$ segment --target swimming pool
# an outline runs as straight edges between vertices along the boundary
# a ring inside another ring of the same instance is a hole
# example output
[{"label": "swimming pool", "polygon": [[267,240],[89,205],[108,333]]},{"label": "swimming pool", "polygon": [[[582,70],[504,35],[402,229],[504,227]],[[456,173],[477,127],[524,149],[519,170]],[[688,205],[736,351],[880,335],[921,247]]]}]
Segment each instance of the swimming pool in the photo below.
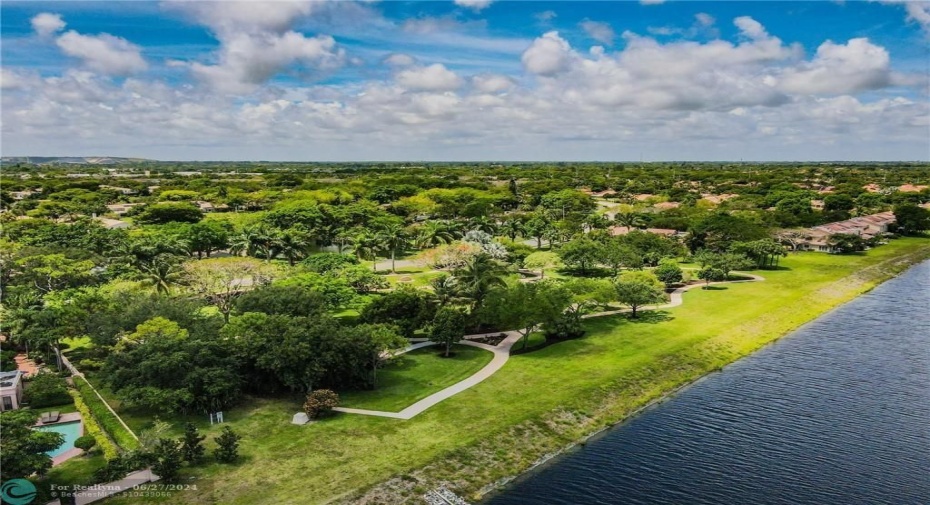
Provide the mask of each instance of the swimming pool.
[{"label": "swimming pool", "polygon": [[74,449],[74,442],[81,434],[81,421],[73,421],[41,426],[34,428],[41,431],[49,431],[59,433],[64,435],[64,443],[56,449],[45,453],[52,457],[58,456],[69,450]]}]

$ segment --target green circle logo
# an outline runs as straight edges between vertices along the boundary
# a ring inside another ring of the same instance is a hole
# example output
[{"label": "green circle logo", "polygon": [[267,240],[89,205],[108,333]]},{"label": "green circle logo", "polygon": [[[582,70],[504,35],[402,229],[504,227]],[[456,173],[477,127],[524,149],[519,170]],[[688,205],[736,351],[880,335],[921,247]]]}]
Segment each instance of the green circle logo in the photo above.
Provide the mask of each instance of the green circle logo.
[{"label": "green circle logo", "polygon": [[2,484],[0,488],[0,495],[5,503],[12,505],[25,505],[30,503],[35,499],[37,492],[35,485],[27,479],[12,479]]}]

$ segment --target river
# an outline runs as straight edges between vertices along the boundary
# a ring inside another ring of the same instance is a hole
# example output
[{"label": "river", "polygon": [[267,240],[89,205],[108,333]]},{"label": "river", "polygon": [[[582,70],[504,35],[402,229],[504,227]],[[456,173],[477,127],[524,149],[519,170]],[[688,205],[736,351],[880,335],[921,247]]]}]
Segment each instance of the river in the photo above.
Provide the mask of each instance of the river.
[{"label": "river", "polygon": [[806,325],[781,340],[707,378],[524,477],[485,501],[492,505],[676,504],[827,505],[881,504],[898,505],[930,505],[930,262],[925,262]]}]

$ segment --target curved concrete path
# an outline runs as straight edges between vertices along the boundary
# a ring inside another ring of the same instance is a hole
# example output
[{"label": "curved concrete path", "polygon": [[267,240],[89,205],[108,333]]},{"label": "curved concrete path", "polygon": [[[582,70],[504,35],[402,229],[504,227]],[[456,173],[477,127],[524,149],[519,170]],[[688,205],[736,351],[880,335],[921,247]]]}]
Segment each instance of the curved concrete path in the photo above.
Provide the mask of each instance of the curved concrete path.
[{"label": "curved concrete path", "polygon": [[[338,407],[333,410],[345,413],[375,416],[408,420],[431,407],[481,382],[496,373],[509,360],[511,348],[522,338],[518,331],[514,331],[468,335],[458,343],[487,350],[495,354],[490,362],[470,377],[428,396],[410,405],[399,412],[392,412]],[[693,289],[706,287],[707,283],[698,283],[678,288],[669,294],[669,303],[651,306],[652,310],[666,309],[682,305],[684,292]],[[711,285],[747,282],[765,281],[763,277],[752,274],[734,272],[751,278],[743,280],[712,282]],[[489,336],[495,336],[505,334],[506,338],[496,346],[470,341]],[[586,319],[630,312],[630,308],[588,314],[581,317]],[[428,341],[414,344],[395,354],[399,355],[413,350],[437,344]]]}]

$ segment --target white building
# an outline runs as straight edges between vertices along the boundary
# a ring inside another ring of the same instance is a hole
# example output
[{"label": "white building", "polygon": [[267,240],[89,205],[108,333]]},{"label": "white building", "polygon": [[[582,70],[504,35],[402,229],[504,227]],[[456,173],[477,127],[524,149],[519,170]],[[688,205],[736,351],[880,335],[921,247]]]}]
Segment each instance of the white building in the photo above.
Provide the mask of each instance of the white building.
[{"label": "white building", "polygon": [[22,401],[23,391],[22,372],[18,371],[13,371],[9,372],[4,372],[0,373],[0,411],[4,411],[18,409]]}]

